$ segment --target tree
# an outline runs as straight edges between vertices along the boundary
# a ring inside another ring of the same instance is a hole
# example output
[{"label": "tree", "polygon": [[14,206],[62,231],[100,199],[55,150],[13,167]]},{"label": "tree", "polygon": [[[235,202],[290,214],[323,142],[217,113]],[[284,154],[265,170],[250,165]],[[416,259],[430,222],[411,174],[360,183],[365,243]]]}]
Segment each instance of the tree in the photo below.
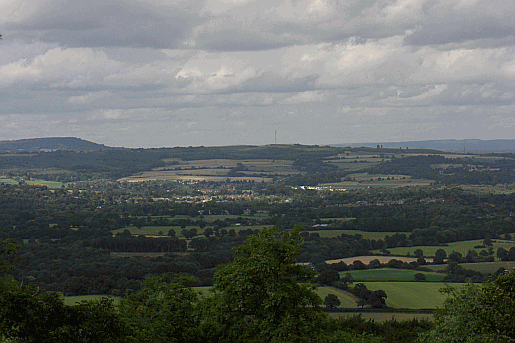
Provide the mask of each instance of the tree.
[{"label": "tree", "polygon": [[494,281],[485,282],[481,287],[470,283],[459,289],[448,287],[441,291],[448,295],[443,308],[438,310],[434,316],[434,328],[420,337],[420,342],[435,343],[467,343],[480,342],[484,343],[515,342],[515,270],[507,275],[499,275]]},{"label": "tree", "polygon": [[333,309],[338,307],[341,303],[341,302],[335,294],[329,293],[324,299],[324,305],[328,308],[329,308]]},{"label": "tree", "polygon": [[423,250],[419,248],[420,249],[416,249],[414,252],[414,256],[418,258],[423,257],[424,255]]},{"label": "tree", "polygon": [[483,241],[483,245],[488,246],[492,246],[493,244],[491,240],[491,236],[490,234],[486,234],[484,239]]},{"label": "tree", "polygon": [[208,238],[212,235],[213,235],[213,229],[209,227],[205,229],[204,230],[204,235],[207,239]]},{"label": "tree", "polygon": [[439,249],[435,252],[435,256],[433,262],[435,264],[442,264],[444,263],[444,259],[448,256],[447,255],[444,249]]},{"label": "tree", "polygon": [[415,274],[414,275],[414,280],[417,281],[427,281],[426,275],[422,273],[417,273]]},{"label": "tree", "polygon": [[119,305],[120,315],[128,324],[134,334],[135,341],[140,342],[193,342],[198,340],[198,331],[200,323],[200,317],[197,313],[197,307],[198,293],[190,288],[196,282],[194,278],[181,276],[171,280],[167,275],[146,278],[144,288],[137,292],[128,292]]},{"label": "tree", "polygon": [[319,333],[326,318],[320,311],[321,299],[315,291],[315,286],[307,282],[314,277],[314,272],[306,266],[298,264],[295,259],[303,242],[299,234],[301,227],[297,225],[293,231],[280,231],[275,227],[262,229],[257,236],[253,235],[249,236],[245,245],[234,248],[234,260],[230,263],[218,266],[214,278],[214,288],[215,295],[212,299],[212,316],[219,326],[228,327],[228,340],[233,342],[254,341],[258,342],[283,341],[312,341]]},{"label": "tree", "polygon": [[500,246],[497,250],[497,257],[502,261],[507,261],[508,259],[508,255],[509,255],[507,250],[501,247]]},{"label": "tree", "polygon": [[322,271],[319,275],[316,280],[317,283],[321,285],[331,285],[335,282],[339,281],[340,277],[338,272],[332,269]]}]

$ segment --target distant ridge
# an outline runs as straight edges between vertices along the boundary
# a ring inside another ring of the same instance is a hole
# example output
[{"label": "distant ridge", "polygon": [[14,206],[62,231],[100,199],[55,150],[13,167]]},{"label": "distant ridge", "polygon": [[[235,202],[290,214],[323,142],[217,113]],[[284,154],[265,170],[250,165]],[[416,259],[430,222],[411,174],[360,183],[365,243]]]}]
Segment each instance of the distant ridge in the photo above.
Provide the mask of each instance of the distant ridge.
[{"label": "distant ridge", "polygon": [[375,148],[378,144],[384,148],[400,148],[404,149],[407,147],[410,149],[432,149],[445,151],[460,152],[511,152],[515,152],[515,139],[484,140],[476,139],[452,140],[437,140],[417,141],[395,142],[354,143],[344,144],[337,144],[332,146],[343,147],[347,146],[354,147],[371,147]]},{"label": "distant ridge", "polygon": [[23,139],[19,140],[8,140],[0,141],[0,152],[4,153],[9,152],[30,152],[47,151],[62,150],[83,151],[87,151],[110,150],[115,148],[74,137],[50,137],[46,138]]}]

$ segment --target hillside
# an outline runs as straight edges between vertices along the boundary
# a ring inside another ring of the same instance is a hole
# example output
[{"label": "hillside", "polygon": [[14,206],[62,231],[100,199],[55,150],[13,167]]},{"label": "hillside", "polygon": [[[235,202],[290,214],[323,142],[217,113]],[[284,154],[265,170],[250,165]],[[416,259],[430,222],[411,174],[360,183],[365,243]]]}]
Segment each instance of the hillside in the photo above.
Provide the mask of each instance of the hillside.
[{"label": "hillside", "polygon": [[28,152],[49,151],[60,150],[83,151],[89,151],[110,150],[115,148],[74,137],[49,137],[47,138],[21,139],[22,140],[8,140],[0,141],[0,153],[13,152],[22,152],[20,151]]}]

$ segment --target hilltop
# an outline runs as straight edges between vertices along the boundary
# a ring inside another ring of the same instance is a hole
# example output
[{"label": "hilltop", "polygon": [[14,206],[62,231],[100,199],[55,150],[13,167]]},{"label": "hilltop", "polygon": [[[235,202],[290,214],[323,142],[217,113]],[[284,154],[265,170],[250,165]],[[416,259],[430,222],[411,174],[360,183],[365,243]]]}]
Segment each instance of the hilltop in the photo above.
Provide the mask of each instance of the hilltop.
[{"label": "hilltop", "polygon": [[89,151],[110,150],[115,148],[74,137],[49,137],[47,138],[39,138],[15,140],[6,140],[0,141],[0,153],[13,152],[27,152],[50,151],[60,150],[81,151]]}]

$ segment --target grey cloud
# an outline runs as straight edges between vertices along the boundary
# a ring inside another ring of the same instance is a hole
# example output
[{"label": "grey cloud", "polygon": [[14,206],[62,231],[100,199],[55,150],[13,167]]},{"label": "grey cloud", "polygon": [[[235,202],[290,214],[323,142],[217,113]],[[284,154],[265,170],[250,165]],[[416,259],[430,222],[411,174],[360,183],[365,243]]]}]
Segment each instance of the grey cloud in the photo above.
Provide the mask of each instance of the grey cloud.
[{"label": "grey cloud", "polygon": [[290,76],[285,76],[272,72],[264,72],[260,76],[244,81],[239,85],[228,90],[228,92],[302,92],[316,89],[315,83],[320,76],[316,74],[306,76],[301,78],[297,78]]},{"label": "grey cloud", "polygon": [[20,23],[6,23],[6,28],[11,31],[17,31],[21,33],[13,33],[12,38],[27,36],[37,37],[40,41],[55,42],[73,47],[99,47],[104,46],[129,47],[171,48],[180,46],[188,31],[201,21],[193,14],[179,8],[171,13],[159,13],[154,9],[150,9],[125,2],[98,2],[78,3],[69,1],[56,11],[47,11],[24,21]]},{"label": "grey cloud", "polygon": [[294,45],[301,42],[299,40],[291,39],[276,39],[278,38],[270,35],[266,36],[262,33],[256,32],[244,32],[237,30],[229,29],[215,34],[205,34],[201,35],[195,39],[195,48],[213,51],[256,51],[277,49],[287,46]]},{"label": "grey cloud", "polygon": [[494,19],[479,19],[472,21],[462,21],[454,22],[450,21],[446,23],[437,23],[424,25],[421,29],[406,37],[404,43],[410,45],[446,44],[451,43],[460,43],[472,40],[492,39],[497,40],[505,38],[509,38],[513,39],[515,35],[515,23],[513,20],[501,21]]}]

